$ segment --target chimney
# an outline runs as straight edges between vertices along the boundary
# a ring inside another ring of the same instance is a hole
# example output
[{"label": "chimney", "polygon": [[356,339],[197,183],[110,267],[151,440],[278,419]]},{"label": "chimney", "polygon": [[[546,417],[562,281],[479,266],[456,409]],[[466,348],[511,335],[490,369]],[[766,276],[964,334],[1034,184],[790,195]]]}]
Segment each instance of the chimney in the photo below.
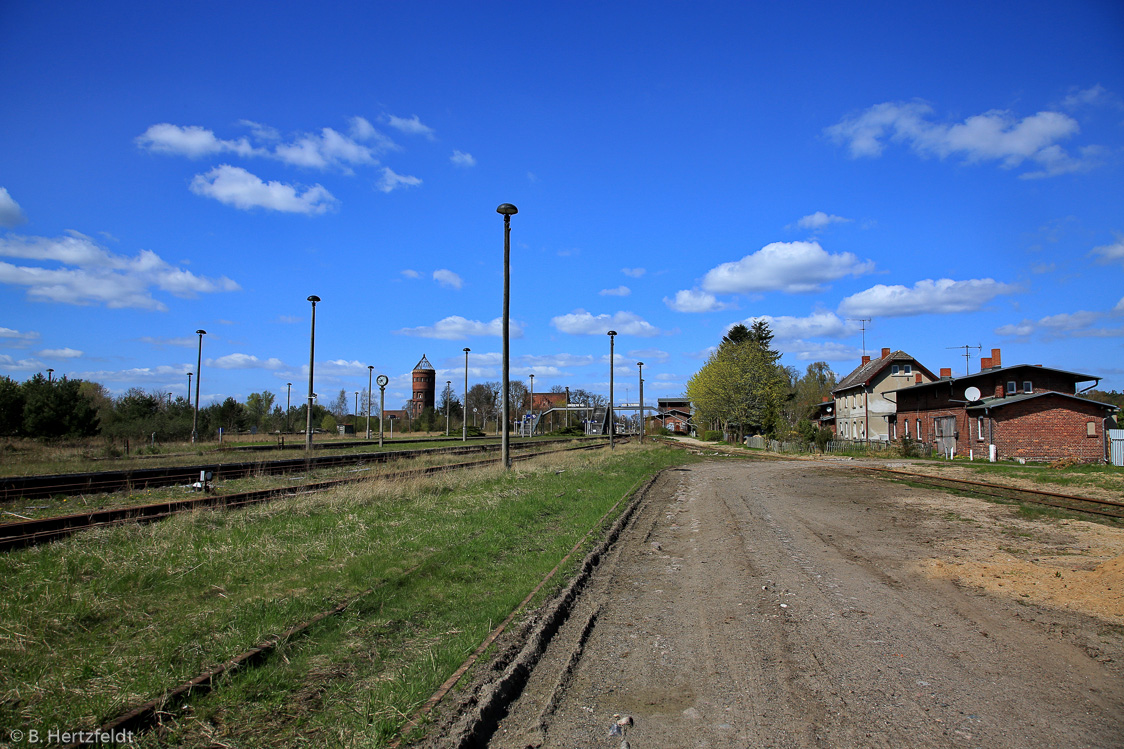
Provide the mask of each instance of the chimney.
[{"label": "chimney", "polygon": [[917,384],[921,384],[922,382],[922,375],[920,372],[916,372],[915,375],[915,383]]},{"label": "chimney", "polygon": [[980,363],[981,371],[986,370],[992,368],[992,358],[988,357],[989,358],[981,358]]},{"label": "chimney", "polygon": [[887,347],[883,347],[881,350],[881,358],[885,358],[889,356],[891,350]]},{"label": "chimney", "polygon": [[1001,349],[997,348],[993,348],[991,351],[991,357],[992,367],[997,368],[1002,367],[1001,360]]},{"label": "chimney", "polygon": [[940,368],[940,375],[941,379],[951,379],[952,375],[952,371],[951,368]]},{"label": "chimney", "polygon": [[862,361],[861,365],[864,366],[870,363],[871,359],[871,355],[863,355],[862,357]]},{"label": "chimney", "polygon": [[829,396],[822,396],[822,402],[826,403],[831,401],[833,399]]}]

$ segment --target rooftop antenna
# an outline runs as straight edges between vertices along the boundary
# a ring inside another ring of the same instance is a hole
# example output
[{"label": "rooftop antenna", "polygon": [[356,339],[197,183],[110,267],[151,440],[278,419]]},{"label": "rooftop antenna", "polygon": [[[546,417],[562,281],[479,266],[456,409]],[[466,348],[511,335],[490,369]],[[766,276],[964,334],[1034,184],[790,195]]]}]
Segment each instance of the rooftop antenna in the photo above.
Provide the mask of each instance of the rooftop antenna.
[{"label": "rooftop antenna", "polygon": [[872,318],[848,318],[848,321],[855,321],[860,322],[862,333],[862,355],[866,356],[865,341],[865,332],[866,324],[872,322]]},{"label": "rooftop antenna", "polygon": [[976,349],[982,352],[982,344],[978,344],[977,346],[963,345],[960,346],[946,347],[946,349],[964,349],[964,354],[962,354],[966,360],[966,375],[970,374],[969,370],[971,354],[971,349]]}]

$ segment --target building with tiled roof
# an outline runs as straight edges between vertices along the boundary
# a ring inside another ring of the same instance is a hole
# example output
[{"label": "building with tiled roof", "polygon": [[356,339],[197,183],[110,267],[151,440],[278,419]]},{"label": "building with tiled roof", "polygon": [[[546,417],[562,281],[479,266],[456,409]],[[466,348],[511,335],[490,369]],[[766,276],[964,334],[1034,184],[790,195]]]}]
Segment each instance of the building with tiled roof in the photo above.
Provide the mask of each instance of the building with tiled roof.
[{"label": "building with tiled roof", "polygon": [[863,356],[860,366],[840,380],[833,390],[835,433],[842,439],[870,441],[894,439],[892,424],[895,416],[896,402],[885,395],[908,385],[936,380],[936,376],[905,351],[882,348],[880,357]]},{"label": "building with tiled roof", "polygon": [[412,397],[409,405],[409,409],[413,418],[419,417],[425,409],[435,409],[436,375],[435,369],[428,361],[424,353],[422,358],[414,367],[412,373]]}]

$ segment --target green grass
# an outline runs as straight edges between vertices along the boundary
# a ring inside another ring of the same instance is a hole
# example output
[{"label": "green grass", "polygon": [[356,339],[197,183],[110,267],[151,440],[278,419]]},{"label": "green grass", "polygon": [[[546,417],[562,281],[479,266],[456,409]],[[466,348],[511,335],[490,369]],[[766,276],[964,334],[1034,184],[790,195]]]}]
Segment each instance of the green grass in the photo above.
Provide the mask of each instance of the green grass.
[{"label": "green grass", "polygon": [[87,729],[372,586],[381,586],[339,616],[321,622],[308,635],[286,644],[264,664],[233,676],[211,695],[195,698],[188,711],[162,735],[146,734],[142,744],[257,746],[380,746],[608,509],[644,476],[693,458],[680,450],[630,444],[615,450],[539,459],[505,474],[495,469],[398,484],[366,483],[333,492],[228,513],[205,511],[146,526],[125,526],[85,532],[61,542],[0,556],[0,727]]},{"label": "green grass", "polygon": [[1088,487],[1117,492],[1124,497],[1124,468],[1107,465],[1083,464],[1057,469],[1044,465],[1024,465],[1009,463],[961,462],[945,463],[934,461],[931,466],[944,466],[968,469],[986,481],[994,481],[1004,478],[1015,478],[1032,482],[1046,490],[1061,489],[1075,490]]}]

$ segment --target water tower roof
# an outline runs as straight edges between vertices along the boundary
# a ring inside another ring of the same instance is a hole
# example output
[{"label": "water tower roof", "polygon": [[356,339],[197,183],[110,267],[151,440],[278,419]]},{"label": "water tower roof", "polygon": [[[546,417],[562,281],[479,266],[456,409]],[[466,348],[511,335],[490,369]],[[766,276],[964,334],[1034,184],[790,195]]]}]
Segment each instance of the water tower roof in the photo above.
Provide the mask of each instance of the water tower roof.
[{"label": "water tower roof", "polygon": [[414,366],[414,371],[423,370],[435,370],[423,353],[423,356],[419,362]]}]

